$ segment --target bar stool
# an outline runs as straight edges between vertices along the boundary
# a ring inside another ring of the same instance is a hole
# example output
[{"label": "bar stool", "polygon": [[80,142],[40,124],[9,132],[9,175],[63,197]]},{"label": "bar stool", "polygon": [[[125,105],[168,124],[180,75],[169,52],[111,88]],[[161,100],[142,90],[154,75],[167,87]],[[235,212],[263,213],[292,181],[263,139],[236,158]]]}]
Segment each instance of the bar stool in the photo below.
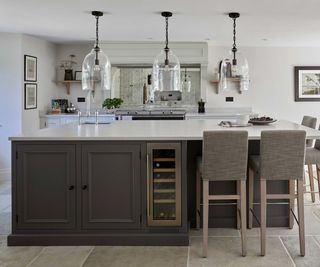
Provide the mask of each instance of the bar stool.
[{"label": "bar stool", "polygon": [[[240,220],[241,230],[242,256],[246,256],[247,247],[246,234],[246,176],[247,166],[248,144],[248,133],[245,131],[205,131],[203,134],[203,163],[202,167],[203,189],[203,256],[207,258],[208,242],[209,200],[237,200],[238,206],[240,206],[240,212],[237,208],[237,216]],[[209,181],[237,181],[240,185],[236,195],[210,195],[209,190]]]},{"label": "bar stool", "polygon": [[[320,153],[320,140],[317,139],[315,143],[314,147],[307,147],[306,149],[305,164],[308,165],[308,169],[310,180],[311,178],[313,182],[313,172],[312,165],[316,165],[317,175],[318,186],[319,194],[319,198],[320,196]],[[320,127],[319,125],[319,129],[320,131]]]},{"label": "bar stool", "polygon": [[[310,190],[312,202],[315,202],[315,197],[314,184],[314,180],[312,164],[316,164],[314,163],[306,164],[308,169],[308,173],[310,186]],[[304,116],[302,120],[302,121],[301,125],[315,129],[317,121],[317,118],[309,116]],[[312,139],[308,139],[306,142],[306,147],[312,147],[313,145],[313,141]]]},{"label": "bar stool", "polygon": [[[249,156],[249,228],[252,228],[253,210],[253,201],[254,173],[258,174],[260,178],[260,219],[261,241],[261,255],[264,256],[266,252],[266,215],[267,199],[289,199],[289,223],[291,228],[293,224],[294,213],[293,209],[294,205],[294,199],[297,197],[298,207],[298,221],[299,229],[300,251],[301,256],[305,256],[305,238],[304,221],[303,180],[305,156],[306,135],[305,131],[297,130],[283,130],[279,131],[261,131],[260,156]],[[289,180],[289,194],[267,194],[266,189],[266,182],[272,180],[272,181],[281,180]],[[297,181],[297,196],[295,194],[295,181]]]}]

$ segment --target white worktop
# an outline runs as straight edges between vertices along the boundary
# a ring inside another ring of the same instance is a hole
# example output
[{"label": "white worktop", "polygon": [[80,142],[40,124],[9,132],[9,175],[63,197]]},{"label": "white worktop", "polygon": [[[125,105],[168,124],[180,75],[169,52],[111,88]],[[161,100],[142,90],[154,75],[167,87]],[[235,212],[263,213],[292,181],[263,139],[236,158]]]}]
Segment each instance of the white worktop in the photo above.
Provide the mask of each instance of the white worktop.
[{"label": "white worktop", "polygon": [[[207,108],[205,113],[198,113],[196,109],[195,108],[191,109],[186,109],[186,116],[185,114],[186,119],[224,119],[235,118],[236,116],[245,114],[247,115],[256,116],[257,114],[253,112],[251,108],[243,107],[245,108]],[[41,112],[40,113],[40,118],[74,118],[78,117],[78,113],[70,114],[66,113],[54,114],[48,114]],[[99,116],[102,117],[113,117],[116,116],[112,113],[108,114],[104,113],[100,113]],[[93,111],[92,116],[94,116],[94,112]],[[85,114],[85,112],[82,113]]]},{"label": "white worktop", "polygon": [[205,119],[203,120],[186,120],[176,121],[164,120],[154,121],[150,120],[142,121],[115,121],[110,124],[101,124],[99,125],[85,124],[80,125],[76,124],[70,124],[59,127],[53,128],[42,129],[29,134],[11,137],[9,139],[14,141],[35,140],[52,140],[85,140],[87,141],[92,140],[153,140],[202,140],[203,131],[208,130],[244,130],[248,131],[249,140],[260,140],[261,130],[305,130],[308,139],[320,139],[320,131],[305,127],[295,123],[287,121],[280,121],[264,126],[235,127],[231,128],[220,127],[218,124],[221,120]]}]

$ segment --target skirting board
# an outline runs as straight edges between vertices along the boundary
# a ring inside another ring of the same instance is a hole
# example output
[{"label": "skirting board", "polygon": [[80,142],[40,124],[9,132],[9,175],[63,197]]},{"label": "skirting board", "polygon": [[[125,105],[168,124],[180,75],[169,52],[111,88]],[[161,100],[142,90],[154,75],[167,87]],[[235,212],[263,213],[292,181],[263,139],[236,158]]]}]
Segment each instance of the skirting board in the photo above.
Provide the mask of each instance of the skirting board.
[{"label": "skirting board", "polygon": [[51,235],[43,235],[39,234],[27,235],[22,234],[16,235],[17,234],[12,234],[8,236],[8,246],[83,246],[92,245],[97,246],[101,245],[124,246],[189,246],[189,237],[188,233],[170,234],[163,233],[163,234],[149,234],[115,235],[105,235],[101,234],[97,235],[93,235],[69,234],[61,235],[57,234]]}]

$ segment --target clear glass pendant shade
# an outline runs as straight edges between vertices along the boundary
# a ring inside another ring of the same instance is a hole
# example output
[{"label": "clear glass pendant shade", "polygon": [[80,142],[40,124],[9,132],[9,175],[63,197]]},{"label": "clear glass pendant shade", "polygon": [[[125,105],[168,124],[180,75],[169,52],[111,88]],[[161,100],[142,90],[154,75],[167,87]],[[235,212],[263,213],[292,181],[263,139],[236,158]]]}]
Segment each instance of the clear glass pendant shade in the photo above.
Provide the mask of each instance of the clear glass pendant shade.
[{"label": "clear glass pendant shade", "polygon": [[168,51],[168,55],[166,57],[166,52],[163,50],[155,59],[153,65],[153,89],[156,91],[181,91],[180,82],[180,64],[178,58],[173,54],[171,50]]},{"label": "clear glass pendant shade", "polygon": [[236,60],[234,60],[233,52],[230,51],[228,56],[222,60],[220,68],[220,77],[219,90],[226,90],[230,89],[235,82],[238,82],[240,86],[239,88],[240,92],[249,90],[249,67],[247,59],[238,51],[236,53]]},{"label": "clear glass pendant shade", "polygon": [[92,49],[90,53],[86,56],[83,62],[82,69],[82,89],[88,91],[96,92],[97,91],[106,91],[111,89],[111,66],[110,62],[108,58],[101,49],[96,53],[95,49]]}]

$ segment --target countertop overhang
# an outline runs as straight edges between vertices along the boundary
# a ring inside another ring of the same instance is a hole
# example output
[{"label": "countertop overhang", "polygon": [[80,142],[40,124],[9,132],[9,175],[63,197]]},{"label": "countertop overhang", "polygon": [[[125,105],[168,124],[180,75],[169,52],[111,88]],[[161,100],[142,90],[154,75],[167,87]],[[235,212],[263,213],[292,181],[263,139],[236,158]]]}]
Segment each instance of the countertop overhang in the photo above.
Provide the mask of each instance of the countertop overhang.
[{"label": "countertop overhang", "polygon": [[249,140],[259,140],[261,135],[261,131],[266,130],[306,130],[307,139],[320,139],[320,131],[303,126],[299,124],[288,121],[281,120],[271,124],[263,126],[238,127],[228,128],[222,127],[218,125],[221,120],[206,119],[201,120],[192,120],[170,121],[163,120],[157,121],[148,120],[146,121],[115,121],[110,124],[101,124],[99,125],[85,124],[80,125],[76,124],[69,124],[54,128],[49,128],[38,130],[32,133],[9,137],[10,141],[125,141],[170,141],[179,140],[183,141],[188,140],[202,140],[203,135],[203,131],[216,130],[244,130],[248,131]]}]

